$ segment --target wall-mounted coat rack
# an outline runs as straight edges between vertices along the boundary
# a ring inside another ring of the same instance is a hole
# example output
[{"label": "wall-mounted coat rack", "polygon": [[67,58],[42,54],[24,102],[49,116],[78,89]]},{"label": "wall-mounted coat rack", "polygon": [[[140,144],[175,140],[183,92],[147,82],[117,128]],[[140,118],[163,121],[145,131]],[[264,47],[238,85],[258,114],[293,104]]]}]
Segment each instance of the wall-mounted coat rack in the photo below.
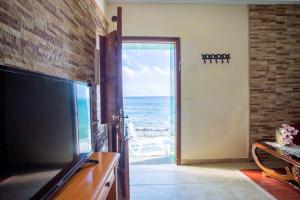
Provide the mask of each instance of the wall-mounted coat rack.
[{"label": "wall-mounted coat rack", "polygon": [[205,65],[209,59],[210,64],[211,63],[212,63],[214,59],[215,63],[219,63],[219,62],[223,64],[225,63],[225,59],[228,64],[229,62],[229,61],[231,58],[230,54],[202,54],[202,59],[204,62]]}]

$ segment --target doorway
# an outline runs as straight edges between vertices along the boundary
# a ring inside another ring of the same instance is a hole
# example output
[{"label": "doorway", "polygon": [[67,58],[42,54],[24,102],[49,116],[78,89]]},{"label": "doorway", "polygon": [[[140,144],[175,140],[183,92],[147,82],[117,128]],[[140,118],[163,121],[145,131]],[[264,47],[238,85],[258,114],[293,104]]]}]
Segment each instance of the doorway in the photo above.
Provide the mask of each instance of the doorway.
[{"label": "doorway", "polygon": [[180,39],[168,37],[123,37],[122,46],[122,62],[123,90],[124,98],[123,98],[125,118],[125,131],[129,140],[128,144],[129,156],[129,161],[131,165],[138,164],[148,165],[157,164],[168,164],[173,163],[180,164],[181,157],[180,152],[180,143],[181,139],[180,130],[181,124],[180,117],[181,105],[180,98],[181,94],[180,85]]}]

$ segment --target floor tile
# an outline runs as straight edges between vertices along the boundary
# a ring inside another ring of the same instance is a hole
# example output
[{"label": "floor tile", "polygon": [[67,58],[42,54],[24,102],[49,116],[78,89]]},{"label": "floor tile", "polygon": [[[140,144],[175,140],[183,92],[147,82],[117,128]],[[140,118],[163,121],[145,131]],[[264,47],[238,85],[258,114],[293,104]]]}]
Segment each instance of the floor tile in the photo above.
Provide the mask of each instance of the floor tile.
[{"label": "floor tile", "polygon": [[244,175],[238,169],[247,169],[258,168],[252,163],[226,163],[222,164],[211,164],[187,166],[178,166],[170,164],[162,165],[130,165],[130,181],[131,199],[134,200],[270,200],[271,198],[246,179]]},{"label": "floor tile", "polygon": [[263,200],[269,197],[267,197],[267,196],[262,190],[250,183],[244,182],[246,183],[240,183],[236,184],[232,183],[227,184],[227,188],[233,193],[234,197],[238,199],[251,200]]},{"label": "floor tile", "polygon": [[130,190],[131,200],[173,200],[174,195],[173,187],[172,185],[151,185],[145,186],[141,185],[143,186],[130,186]]},{"label": "floor tile", "polygon": [[144,185],[169,184],[179,184],[198,183],[199,181],[197,177],[193,176],[189,173],[185,172],[179,172],[172,171],[168,172],[154,172],[138,173],[130,174],[132,175],[130,179],[131,186],[132,185]]}]

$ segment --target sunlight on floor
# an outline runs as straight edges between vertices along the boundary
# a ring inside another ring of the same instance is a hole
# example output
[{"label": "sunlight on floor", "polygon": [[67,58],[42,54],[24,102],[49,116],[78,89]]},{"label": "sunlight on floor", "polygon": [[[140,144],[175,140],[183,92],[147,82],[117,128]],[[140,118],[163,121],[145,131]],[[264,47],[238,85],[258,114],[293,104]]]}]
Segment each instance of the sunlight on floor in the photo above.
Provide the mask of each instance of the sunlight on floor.
[{"label": "sunlight on floor", "polygon": [[168,164],[158,165],[154,162],[153,164],[148,163],[139,165],[130,165],[130,177],[131,199],[134,200],[203,200],[261,200],[273,199],[260,189],[259,189],[242,174],[239,170],[242,169],[252,169],[257,167],[254,163],[235,163],[213,164],[206,164],[194,166],[177,166],[173,164]]}]

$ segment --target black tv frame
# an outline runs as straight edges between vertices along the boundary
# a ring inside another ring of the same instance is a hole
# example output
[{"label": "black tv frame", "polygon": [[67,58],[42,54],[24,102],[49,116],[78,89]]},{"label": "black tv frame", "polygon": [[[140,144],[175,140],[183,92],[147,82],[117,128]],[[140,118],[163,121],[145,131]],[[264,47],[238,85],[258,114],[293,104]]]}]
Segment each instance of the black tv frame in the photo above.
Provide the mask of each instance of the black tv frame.
[{"label": "black tv frame", "polygon": [[[49,199],[73,176],[81,167],[93,152],[92,150],[87,153],[81,153],[77,152],[78,156],[75,156],[75,159],[64,167],[61,171],[42,187],[31,199],[36,200],[42,199],[43,200]],[[47,78],[53,80],[62,81],[74,84],[74,91],[75,89],[75,84],[82,84],[91,87],[91,84],[79,81],[70,80],[45,74],[38,72],[30,71],[18,68],[17,66],[0,65],[0,70],[13,73],[17,73],[25,75],[37,76],[43,78]],[[75,108],[76,112],[74,113],[75,121],[75,132],[73,132],[73,139],[75,135],[76,142],[74,142],[78,148],[79,143],[78,134],[78,127],[77,110],[77,106],[75,102]],[[92,119],[92,111],[90,106],[90,119]],[[90,104],[92,106],[91,97],[91,91],[90,94]],[[90,127],[92,131],[92,126],[90,122]],[[77,94],[74,92],[75,96]],[[92,144],[92,138],[91,141]]]}]

